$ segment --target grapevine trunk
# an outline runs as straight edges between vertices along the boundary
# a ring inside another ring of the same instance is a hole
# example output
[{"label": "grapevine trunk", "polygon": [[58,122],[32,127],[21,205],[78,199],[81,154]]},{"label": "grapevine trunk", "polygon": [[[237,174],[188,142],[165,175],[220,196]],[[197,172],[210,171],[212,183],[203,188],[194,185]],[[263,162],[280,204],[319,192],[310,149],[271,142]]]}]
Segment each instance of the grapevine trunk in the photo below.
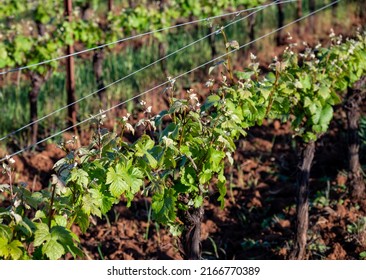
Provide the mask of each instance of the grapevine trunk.
[{"label": "grapevine trunk", "polygon": [[362,88],[366,82],[366,77],[363,77],[360,81],[355,84],[354,88],[348,88],[347,99],[345,106],[347,116],[348,132],[348,146],[349,168],[349,184],[352,198],[357,201],[361,200],[365,195],[365,184],[363,178],[359,156],[360,141],[358,133],[359,129],[359,123],[361,115],[360,112],[360,107],[362,100]]},{"label": "grapevine trunk", "polygon": [[208,30],[208,35],[209,35],[208,37],[209,43],[211,50],[211,55],[212,59],[216,57],[217,52],[215,42],[215,34],[213,34],[215,30],[213,26],[211,25]]},{"label": "grapevine trunk", "polygon": [[38,74],[32,72],[30,75],[31,77],[31,82],[32,88],[30,92],[29,93],[30,115],[30,123],[34,123],[31,126],[31,139],[32,143],[36,143],[37,142],[38,130],[38,122],[37,124],[38,116],[38,97],[43,81],[42,77]]},{"label": "grapevine trunk", "polygon": [[314,157],[315,149],[315,142],[306,143],[302,151],[301,158],[300,172],[299,174],[297,194],[297,212],[296,229],[295,242],[293,251],[290,256],[290,259],[297,260],[305,259],[306,253],[307,232],[308,228],[309,214],[309,178],[312,162]]},{"label": "grapevine trunk", "polygon": [[201,259],[201,224],[203,219],[204,211],[203,206],[197,208],[193,208],[193,210],[186,212],[186,216],[184,220],[184,224],[185,228],[182,235],[181,240],[183,246],[184,254],[185,259],[192,260],[197,260]]},{"label": "grapevine trunk", "polygon": [[[303,0],[298,0],[297,3],[296,14],[296,18],[298,19],[302,17],[303,16],[302,1]],[[302,30],[301,31],[302,22],[300,21],[299,20],[296,24],[296,34],[297,32],[298,36],[301,36]]]},{"label": "grapevine trunk", "polygon": [[[162,58],[166,56],[167,55],[166,44],[163,42],[159,42],[158,47],[158,52],[159,58]],[[160,62],[161,69],[164,74],[166,77],[169,76],[167,66],[167,61],[165,59]]]},{"label": "grapevine trunk", "polygon": [[[313,34],[316,30],[316,18],[314,17],[309,17],[309,22],[310,30]],[[316,8],[316,5],[315,0],[309,0],[309,9],[311,13],[315,12]]]},{"label": "grapevine trunk", "polygon": [[[66,80],[67,97],[68,111],[68,122],[71,127],[77,123],[77,107],[76,103],[75,82],[75,73],[74,58],[72,55],[74,52],[74,47],[71,43],[71,45],[67,45],[66,49],[66,53],[68,56],[66,60],[66,73],[67,71]],[[72,1],[68,0],[64,0],[65,14],[66,19],[67,18],[68,22],[72,22]],[[75,131],[76,133],[76,128]]]},{"label": "grapevine trunk", "polygon": [[104,88],[105,86],[103,76],[103,66],[104,54],[103,50],[99,50],[94,51],[93,60],[93,68],[98,90],[98,95],[103,109],[104,108],[105,108],[107,104],[106,103],[105,89]]},{"label": "grapevine trunk", "polygon": [[[282,3],[277,5],[278,13],[278,28],[282,28],[284,24],[285,15],[284,12]],[[283,43],[283,39],[282,30],[280,30],[277,32],[276,39],[277,46],[281,46]]]},{"label": "grapevine trunk", "polygon": [[[255,40],[256,38],[255,26],[256,20],[256,14],[251,14],[249,18],[249,39],[251,42]],[[250,47],[250,51],[252,52],[256,52],[255,45],[256,44],[251,44]]]}]

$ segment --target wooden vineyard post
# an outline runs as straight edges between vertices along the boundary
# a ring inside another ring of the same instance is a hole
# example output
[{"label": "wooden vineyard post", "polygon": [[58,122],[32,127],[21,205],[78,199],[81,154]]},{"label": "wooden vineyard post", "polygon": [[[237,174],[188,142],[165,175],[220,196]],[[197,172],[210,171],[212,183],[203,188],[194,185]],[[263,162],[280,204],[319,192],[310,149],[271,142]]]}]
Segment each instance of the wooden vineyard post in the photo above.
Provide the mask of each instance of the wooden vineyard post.
[{"label": "wooden vineyard post", "polygon": [[[67,99],[68,109],[68,125],[75,125],[77,122],[77,107],[75,103],[76,99],[75,90],[75,75],[74,58],[72,55],[74,52],[74,48],[73,44],[67,46],[66,54],[70,56],[66,58],[66,74],[67,72],[66,81]],[[65,17],[70,23],[72,20],[72,0],[64,0]]]}]

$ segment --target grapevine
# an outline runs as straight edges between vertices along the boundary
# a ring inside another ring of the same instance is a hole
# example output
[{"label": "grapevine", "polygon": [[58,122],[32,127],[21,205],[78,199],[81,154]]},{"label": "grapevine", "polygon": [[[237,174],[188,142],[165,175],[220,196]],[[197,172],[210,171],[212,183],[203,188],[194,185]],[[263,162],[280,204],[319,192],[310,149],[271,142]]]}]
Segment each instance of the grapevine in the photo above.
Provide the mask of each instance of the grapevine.
[{"label": "grapevine", "polygon": [[[129,122],[131,116],[126,116],[120,120],[118,132],[112,133],[102,128],[104,115],[93,120],[97,131],[89,147],[74,148],[72,141],[62,146],[69,154],[56,164],[51,189],[31,194],[23,185],[13,185],[12,180],[12,158],[8,159],[3,165],[4,172],[9,178],[9,184],[1,185],[1,189],[10,199],[10,206],[1,209],[0,256],[5,259],[49,258],[58,259],[70,252],[74,257],[82,256],[77,237],[71,230],[73,225],[78,225],[84,233],[89,227],[91,215],[100,217],[111,209],[123,196],[129,206],[137,194],[149,196],[152,200],[153,219],[161,224],[169,227],[172,234],[180,237],[186,259],[200,259],[200,228],[204,213],[203,204],[212,191],[216,193],[217,200],[223,208],[226,188],[225,166],[233,164],[233,154],[236,149],[236,140],[245,136],[248,130],[255,125],[261,125],[266,118],[287,120],[291,122],[297,137],[314,152],[314,142],[326,132],[334,112],[333,107],[346,98],[344,91],[365,75],[366,67],[366,33],[358,33],[355,38],[345,40],[332,34],[332,44],[328,47],[306,48],[305,52],[296,54],[292,44],[284,53],[281,59],[275,59],[268,74],[261,77],[255,55],[251,56],[251,62],[245,71],[235,72],[235,78],[229,79],[223,75],[219,89],[211,93],[203,103],[198,94],[190,89],[185,98],[175,98],[175,81],[171,79],[169,88],[165,93],[168,97],[170,107],[155,116],[151,116],[151,108],[142,102],[145,117],[133,127]],[[125,142],[124,133],[134,133],[138,127],[143,128],[143,134],[133,143]],[[300,242],[295,249],[293,258],[303,258],[305,244]],[[308,188],[308,177],[303,177],[298,188]],[[305,204],[298,206],[307,211],[306,200],[304,196]],[[34,252],[29,251],[30,243],[35,248]],[[309,166],[302,171],[310,172]],[[306,218],[303,225],[306,230]],[[298,228],[298,235],[303,230]]]}]

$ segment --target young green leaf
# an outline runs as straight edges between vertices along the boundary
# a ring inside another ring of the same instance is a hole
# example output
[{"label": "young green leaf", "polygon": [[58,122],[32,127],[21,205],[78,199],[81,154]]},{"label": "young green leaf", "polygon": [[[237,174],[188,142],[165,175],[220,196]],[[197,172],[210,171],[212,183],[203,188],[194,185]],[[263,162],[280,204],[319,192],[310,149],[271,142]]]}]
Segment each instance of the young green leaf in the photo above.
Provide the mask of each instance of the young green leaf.
[{"label": "young green leaf", "polygon": [[119,198],[124,192],[128,191],[129,187],[126,182],[125,180],[125,176],[126,172],[124,166],[120,163],[118,163],[115,168],[111,167],[108,169],[107,176],[106,184],[111,186],[110,187],[110,191],[113,196],[117,198]]},{"label": "young green leaf", "polygon": [[71,174],[70,181],[72,181],[81,186],[84,188],[85,188],[88,186],[89,182],[89,176],[87,172],[81,169],[75,168],[71,171]]},{"label": "young green leaf", "polygon": [[64,247],[59,243],[57,241],[57,237],[52,237],[43,245],[42,249],[42,253],[46,255],[50,260],[56,260],[62,257],[65,253]]}]

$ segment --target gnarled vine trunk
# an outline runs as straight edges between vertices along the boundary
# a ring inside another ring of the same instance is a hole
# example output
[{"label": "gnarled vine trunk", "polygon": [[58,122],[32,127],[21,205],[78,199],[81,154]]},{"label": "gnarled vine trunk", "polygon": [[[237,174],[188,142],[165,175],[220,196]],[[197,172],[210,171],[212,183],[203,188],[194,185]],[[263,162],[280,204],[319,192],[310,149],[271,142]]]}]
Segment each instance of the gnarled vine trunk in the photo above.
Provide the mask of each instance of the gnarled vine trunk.
[{"label": "gnarled vine trunk", "polygon": [[[73,44],[66,46],[66,55],[70,55],[66,59],[66,89],[67,93],[68,115],[68,126],[72,126],[76,125],[77,121],[77,106],[76,102],[75,83],[75,75],[74,58],[72,55],[74,52],[74,48]],[[72,1],[68,0],[64,0],[64,6],[65,10],[64,12],[65,16],[68,22],[72,22]],[[76,132],[76,127],[75,130]]]},{"label": "gnarled vine trunk", "polygon": [[362,0],[358,0],[359,4],[359,17],[361,21],[361,24],[365,24],[366,22],[366,1]]},{"label": "gnarled vine trunk", "polygon": [[303,13],[302,4],[302,0],[298,0],[297,3],[296,14],[296,18],[298,19],[302,17]]},{"label": "gnarled vine trunk", "polygon": [[106,90],[104,89],[105,87],[103,75],[103,69],[104,53],[102,49],[99,49],[94,52],[93,59],[93,67],[94,75],[96,80],[98,92],[98,94],[102,107],[105,108],[107,104],[106,103],[106,98],[105,94]]},{"label": "gnarled vine trunk", "polygon": [[132,9],[136,8],[137,2],[132,0],[128,0],[128,7]]},{"label": "gnarled vine trunk", "polygon": [[[166,56],[167,54],[167,47],[165,42],[161,40],[159,40],[158,47],[158,52],[159,58],[162,58]],[[165,77],[167,77],[169,76],[167,66],[167,59],[163,59],[160,63],[161,69]],[[166,4],[166,0],[161,0],[159,4],[159,11],[162,13],[164,13],[164,9]]]},{"label": "gnarled vine trunk", "polygon": [[[285,17],[283,9],[283,4],[279,4],[277,5],[278,13],[278,28],[282,28],[284,25],[284,19]],[[279,46],[283,44],[283,34],[282,29],[277,32],[276,39],[277,46]]]},{"label": "gnarled vine trunk", "polygon": [[111,11],[113,10],[113,0],[108,0],[108,10]]},{"label": "gnarled vine trunk", "polygon": [[181,237],[181,242],[183,247],[184,253],[184,258],[188,260],[197,260],[201,259],[201,224],[203,219],[204,211],[202,206],[198,208],[194,208],[190,211],[186,213],[185,217],[183,222],[185,227]]},{"label": "gnarled vine trunk", "polygon": [[36,143],[37,142],[38,130],[38,97],[41,87],[44,82],[44,78],[40,75],[34,72],[30,72],[31,85],[32,89],[30,90],[28,98],[29,98],[30,110],[30,120],[29,118],[30,123],[34,123],[30,126],[31,130],[31,138],[32,144]]},{"label": "gnarled vine trunk", "polygon": [[362,172],[361,165],[359,159],[359,153],[360,141],[358,133],[359,127],[360,115],[361,117],[360,107],[362,102],[362,98],[365,94],[366,90],[365,88],[366,80],[366,75],[360,81],[355,84],[353,88],[348,88],[347,99],[344,107],[346,111],[347,117],[348,131],[348,148],[349,170],[349,174],[348,172],[350,190],[352,199],[359,201],[365,197],[365,185]]},{"label": "gnarled vine trunk", "polygon": [[[249,18],[249,39],[251,42],[255,40],[256,39],[255,34],[256,15],[257,14],[251,14]],[[249,48],[252,53],[253,51],[253,54],[256,50],[256,44],[254,43],[255,44],[250,44]]]},{"label": "gnarled vine trunk", "polygon": [[[316,27],[317,21],[316,23],[316,18],[315,16],[311,16],[310,18],[309,16],[309,23],[311,30],[310,28],[310,32],[315,33]],[[316,5],[315,0],[311,0],[307,1],[309,2],[309,9],[311,13],[315,12],[316,8]]]},{"label": "gnarled vine trunk", "polygon": [[[29,75],[30,75],[31,85],[31,90],[28,95],[30,109],[29,114],[29,119],[30,123],[34,123],[30,126],[31,131],[31,135],[30,140],[31,138],[31,143],[33,144],[37,142],[38,132],[38,98],[41,87],[45,81],[46,80],[45,76],[43,76],[35,72],[31,71]],[[41,37],[45,35],[45,26],[38,20],[36,20],[36,24],[38,31],[39,36]]]},{"label": "gnarled vine trunk", "polygon": [[339,2],[337,2],[333,4],[332,7],[332,24],[335,25],[336,25],[338,20],[337,21],[337,16],[339,4]]},{"label": "gnarled vine trunk", "polygon": [[40,22],[41,21],[36,20],[35,22],[37,27],[38,33],[40,36],[44,36],[46,32],[46,28],[45,25]]},{"label": "gnarled vine trunk", "polygon": [[339,7],[339,2],[337,2],[333,4],[332,7],[332,15],[334,18],[335,19],[337,15],[338,5]]},{"label": "gnarled vine trunk", "polygon": [[304,148],[302,149],[300,171],[298,179],[297,196],[297,206],[296,229],[296,233],[294,247],[292,252],[289,259],[296,260],[300,260],[305,259],[306,255],[307,232],[308,228],[309,220],[309,181],[311,166],[313,161],[315,150],[315,142],[310,142],[305,144]]},{"label": "gnarled vine trunk", "polygon": [[214,32],[215,30],[213,26],[211,25],[208,30],[208,39],[211,50],[211,58],[214,59],[217,53],[215,41],[215,38],[216,36]]},{"label": "gnarled vine trunk", "polygon": [[[97,85],[98,95],[101,105],[101,107],[105,109],[107,106],[106,90],[105,87],[103,71],[103,64],[105,56],[105,49],[96,49],[93,55],[93,69],[94,75]],[[104,23],[99,23],[99,26],[103,32],[107,32],[107,30],[108,26],[106,22],[102,22]],[[113,10],[113,2],[114,1],[110,0],[108,2],[108,12],[112,12]]]},{"label": "gnarled vine trunk", "polygon": [[[303,15],[302,2],[302,0],[298,0],[297,2],[296,15],[296,19],[300,19]],[[302,22],[301,20],[296,23],[296,32],[299,37],[301,36],[302,30],[301,25],[302,27]]]},{"label": "gnarled vine trunk", "polygon": [[[158,46],[158,50],[159,60],[167,55],[166,44],[163,42],[159,41]],[[169,76],[167,66],[167,61],[168,60],[164,59],[160,61],[161,70],[166,78],[167,77]]]}]

